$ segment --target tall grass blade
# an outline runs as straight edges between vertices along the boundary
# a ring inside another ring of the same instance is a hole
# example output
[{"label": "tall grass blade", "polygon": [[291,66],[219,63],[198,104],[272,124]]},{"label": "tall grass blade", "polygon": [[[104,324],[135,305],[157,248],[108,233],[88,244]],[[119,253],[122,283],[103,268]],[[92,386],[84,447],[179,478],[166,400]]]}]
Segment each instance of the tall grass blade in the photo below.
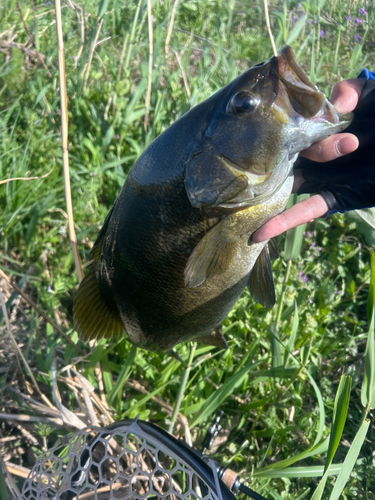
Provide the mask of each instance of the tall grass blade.
[{"label": "tall grass blade", "polygon": [[374,334],[374,318],[375,314],[373,313],[369,329],[365,354],[365,372],[362,384],[361,391],[361,402],[364,407],[367,411],[371,408],[375,408],[375,357]]},{"label": "tall grass blade", "polygon": [[332,463],[333,458],[337,450],[342,434],[345,423],[349,403],[349,399],[351,384],[351,377],[347,376],[342,376],[340,382],[336,395],[333,416],[333,421],[330,435],[328,451],[324,470],[324,474],[311,499],[312,500],[321,500],[329,474],[329,469]]},{"label": "tall grass blade", "polygon": [[258,346],[258,341],[256,341],[251,348],[251,354],[245,366],[227,379],[225,383],[205,401],[199,413],[190,424],[192,427],[197,425],[206,419],[216,411],[219,406],[229,395],[233,393],[234,389],[242,383],[248,372],[255,369],[261,362],[260,360],[254,363],[253,359],[256,349]]},{"label": "tall grass blade", "polygon": [[291,32],[290,32],[286,41],[286,44],[289,45],[293,43],[299,36],[301,32],[304,27],[308,17],[308,14],[305,14],[295,25]]},{"label": "tall grass blade", "polygon": [[[296,260],[299,258],[303,241],[303,235],[305,230],[306,224],[304,224],[297,227],[288,230],[286,234],[285,244],[284,249],[284,260]],[[297,202],[297,195],[293,194],[290,198],[288,203],[287,208],[289,208]],[[304,195],[298,198],[298,202],[309,197],[309,195]]]},{"label": "tall grass blade", "polygon": [[272,356],[271,365],[273,369],[283,366],[283,361],[282,346],[279,334],[274,322],[271,325],[270,339]]},{"label": "tall grass blade", "polygon": [[[323,476],[324,470],[324,466],[319,465],[315,466],[293,467],[286,468],[279,470],[269,470],[261,476],[263,477],[272,478],[291,478],[314,477],[319,477]],[[342,471],[343,464],[332,464],[329,469],[329,475],[337,475]]]},{"label": "tall grass blade", "polygon": [[268,471],[275,470],[284,470],[293,464],[301,460],[320,454],[324,453],[328,448],[329,442],[327,438],[325,441],[316,446],[310,447],[306,450],[296,455],[272,464],[263,468],[257,470],[253,472],[254,477],[267,477],[266,475]]},{"label": "tall grass blade", "polygon": [[342,376],[340,382],[336,395],[334,407],[332,429],[331,429],[329,445],[325,467],[327,469],[331,464],[341,438],[345,423],[349,403],[349,399],[351,387],[351,377],[347,376]]},{"label": "tall grass blade", "polygon": [[294,307],[295,311],[294,314],[291,332],[287,343],[285,347],[284,356],[284,367],[287,367],[288,362],[294,347],[295,342],[298,330],[299,322],[298,306],[296,301],[295,300]]},{"label": "tall grass blade", "polygon": [[340,472],[336,481],[332,492],[330,496],[329,500],[338,500],[344,488],[348,481],[357,459],[367,434],[370,423],[369,419],[363,421],[357,433],[342,465]]},{"label": "tall grass blade", "polygon": [[323,436],[325,424],[325,414],[324,403],[322,395],[320,390],[318,386],[313,378],[310,373],[306,370],[306,373],[313,387],[318,400],[319,414],[319,423],[318,428],[317,435],[314,442],[314,447],[318,445],[318,444],[321,440]]},{"label": "tall grass blade", "polygon": [[117,396],[121,393],[126,382],[131,372],[134,361],[136,356],[137,348],[135,345],[132,345],[131,349],[123,367],[122,368],[115,385],[107,397],[107,401],[109,405],[112,405]]},{"label": "tall grass blade", "polygon": [[369,322],[371,322],[375,305],[375,254],[373,249],[371,249],[370,252],[370,272],[371,270],[370,279],[370,283],[367,304],[367,318]]}]

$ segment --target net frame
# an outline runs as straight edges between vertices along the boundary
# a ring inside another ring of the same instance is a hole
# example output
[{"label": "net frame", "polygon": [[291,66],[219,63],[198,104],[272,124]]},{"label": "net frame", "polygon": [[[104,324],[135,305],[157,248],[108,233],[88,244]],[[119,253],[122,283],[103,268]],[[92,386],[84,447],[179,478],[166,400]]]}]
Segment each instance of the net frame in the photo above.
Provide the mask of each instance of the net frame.
[{"label": "net frame", "polygon": [[34,466],[24,484],[18,500],[141,500],[147,498],[169,500],[232,500],[236,498],[218,477],[214,464],[209,465],[191,448],[156,425],[135,419],[116,422],[104,428],[88,427],[77,432],[67,440],[60,441],[40,458]]}]

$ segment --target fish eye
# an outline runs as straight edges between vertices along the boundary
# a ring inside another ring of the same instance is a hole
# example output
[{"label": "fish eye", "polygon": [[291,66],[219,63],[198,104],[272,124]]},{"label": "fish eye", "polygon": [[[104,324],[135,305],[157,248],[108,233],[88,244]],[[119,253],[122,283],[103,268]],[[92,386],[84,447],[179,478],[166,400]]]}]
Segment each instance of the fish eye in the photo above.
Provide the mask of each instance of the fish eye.
[{"label": "fish eye", "polygon": [[240,91],[233,96],[229,103],[227,110],[229,113],[236,114],[240,114],[251,113],[255,111],[260,101],[255,97],[255,95],[247,91]]}]

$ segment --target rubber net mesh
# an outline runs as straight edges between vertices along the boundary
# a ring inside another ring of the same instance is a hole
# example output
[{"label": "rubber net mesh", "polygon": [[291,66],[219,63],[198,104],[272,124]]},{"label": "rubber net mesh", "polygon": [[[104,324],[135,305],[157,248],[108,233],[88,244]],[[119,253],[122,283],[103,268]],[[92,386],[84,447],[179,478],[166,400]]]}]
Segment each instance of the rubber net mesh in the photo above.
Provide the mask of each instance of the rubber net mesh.
[{"label": "rubber net mesh", "polygon": [[37,461],[24,484],[19,500],[118,500],[151,498],[174,500],[178,499],[219,500],[214,492],[208,488],[197,473],[155,438],[150,437],[134,421],[130,426],[122,427],[110,431],[92,427],[81,430],[73,435],[69,441],[60,441]]}]

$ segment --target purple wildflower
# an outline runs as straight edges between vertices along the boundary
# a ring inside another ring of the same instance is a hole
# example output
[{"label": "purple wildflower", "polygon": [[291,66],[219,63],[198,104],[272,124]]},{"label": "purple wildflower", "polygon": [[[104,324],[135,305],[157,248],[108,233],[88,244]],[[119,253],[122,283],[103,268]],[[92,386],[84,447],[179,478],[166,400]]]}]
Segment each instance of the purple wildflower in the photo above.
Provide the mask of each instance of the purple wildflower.
[{"label": "purple wildflower", "polygon": [[319,37],[323,37],[324,36],[324,32],[322,29],[319,34]]},{"label": "purple wildflower", "polygon": [[301,270],[298,274],[299,281],[300,280],[302,280],[302,274]]},{"label": "purple wildflower", "polygon": [[97,172],[95,172],[97,171],[93,172],[92,176],[93,174],[93,177],[95,177],[97,176]]},{"label": "purple wildflower", "polygon": [[307,276],[304,276],[303,279],[303,283],[306,283],[308,280]]},{"label": "purple wildflower", "polygon": [[357,34],[355,36],[356,43],[357,41],[358,43],[361,42],[361,36]]},{"label": "purple wildflower", "polygon": [[291,20],[293,24],[297,19],[297,16],[293,15]]},{"label": "purple wildflower", "polygon": [[50,285],[47,286],[47,291],[50,292],[52,292],[52,289]]},{"label": "purple wildflower", "polygon": [[121,136],[117,135],[115,136],[116,140],[119,140],[121,138],[119,137]]},{"label": "purple wildflower", "polygon": [[353,24],[355,27],[363,21],[358,18],[354,18],[356,19],[353,21]]},{"label": "purple wildflower", "polygon": [[309,21],[307,19],[305,22],[305,25],[308,25],[309,23]]},{"label": "purple wildflower", "polygon": [[364,8],[360,8],[359,11],[360,14],[366,15],[367,13]]},{"label": "purple wildflower", "polygon": [[342,293],[342,290],[338,290],[337,292],[337,296],[338,295]]},{"label": "purple wildflower", "polygon": [[347,16],[344,18],[348,21],[350,21],[352,19],[350,15],[348,16]]},{"label": "purple wildflower", "polygon": [[315,24],[317,24],[317,21],[315,20],[312,22]]},{"label": "purple wildflower", "polygon": [[302,6],[300,2],[298,5],[299,10],[300,9],[301,9]]},{"label": "purple wildflower", "polygon": [[311,248],[314,248],[316,244],[317,243],[313,242],[311,244]]},{"label": "purple wildflower", "polygon": [[322,247],[320,247],[316,250],[321,251],[322,249]]}]

